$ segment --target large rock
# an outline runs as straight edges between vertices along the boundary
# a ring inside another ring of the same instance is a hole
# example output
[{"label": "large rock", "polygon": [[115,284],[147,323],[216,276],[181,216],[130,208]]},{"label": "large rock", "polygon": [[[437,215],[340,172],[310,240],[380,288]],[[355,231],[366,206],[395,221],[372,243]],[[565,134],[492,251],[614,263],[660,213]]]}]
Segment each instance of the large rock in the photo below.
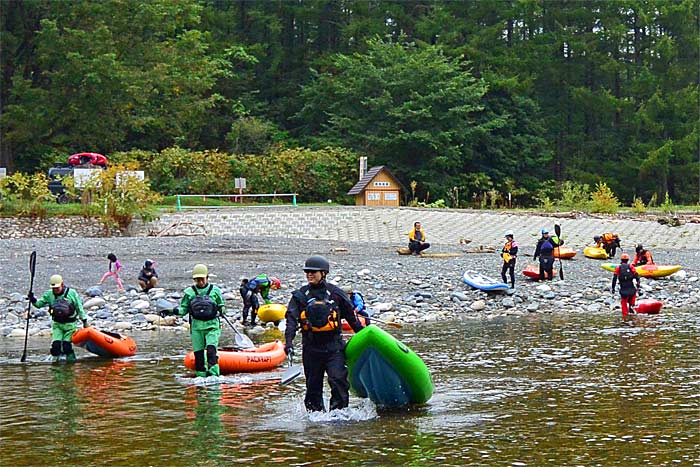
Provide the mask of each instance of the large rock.
[{"label": "large rock", "polygon": [[100,297],[93,297],[84,302],[83,305],[84,308],[89,309],[93,307],[97,307],[99,308],[103,307],[106,303],[106,300]]},{"label": "large rock", "polygon": [[480,311],[485,309],[486,307],[486,303],[482,300],[477,300],[470,305],[470,309],[474,311]]},{"label": "large rock", "polygon": [[180,306],[176,303],[174,303],[165,299],[158,299],[156,302],[156,311],[159,313],[163,311],[170,311]]},{"label": "large rock", "polygon": [[133,308],[137,310],[144,310],[149,308],[150,307],[150,303],[148,301],[139,299],[134,301],[130,304],[131,308]]},{"label": "large rock", "polygon": [[515,302],[513,298],[512,297],[508,297],[503,299],[502,298],[501,305],[506,308],[511,308],[515,307]]},{"label": "large rock", "polygon": [[85,292],[86,295],[90,297],[95,297],[102,296],[103,294],[102,288],[98,286],[95,286],[88,288]]},{"label": "large rock", "polygon": [[380,313],[392,310],[393,308],[393,303],[388,302],[382,303],[384,302],[380,302],[375,304],[374,303],[373,307],[376,311]]}]

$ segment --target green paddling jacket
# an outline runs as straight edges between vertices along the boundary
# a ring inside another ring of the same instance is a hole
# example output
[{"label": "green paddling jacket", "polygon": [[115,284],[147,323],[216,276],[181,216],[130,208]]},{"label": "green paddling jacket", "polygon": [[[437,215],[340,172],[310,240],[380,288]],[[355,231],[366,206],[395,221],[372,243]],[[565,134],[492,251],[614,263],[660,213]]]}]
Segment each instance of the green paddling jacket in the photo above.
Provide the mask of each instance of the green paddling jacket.
[{"label": "green paddling jacket", "polygon": [[[216,285],[207,284],[203,288],[199,288],[194,285],[185,289],[178,311],[179,317],[189,313],[189,306],[192,300],[198,295],[206,295],[207,291],[211,285],[211,290],[208,295],[215,304],[219,306],[219,313],[224,314],[224,302],[221,290]],[[191,317],[191,331],[202,331],[212,329],[220,328],[220,322],[218,317],[213,319],[204,321]]]},{"label": "green paddling jacket", "polygon": [[55,295],[52,289],[46,290],[43,294],[34,304],[35,308],[40,308],[53,305],[55,301],[62,298],[71,303],[75,307],[75,311],[71,317],[73,319],[87,320],[87,316],[83,308],[82,300],[80,298],[77,292],[71,288],[64,286],[63,290],[59,295]]}]

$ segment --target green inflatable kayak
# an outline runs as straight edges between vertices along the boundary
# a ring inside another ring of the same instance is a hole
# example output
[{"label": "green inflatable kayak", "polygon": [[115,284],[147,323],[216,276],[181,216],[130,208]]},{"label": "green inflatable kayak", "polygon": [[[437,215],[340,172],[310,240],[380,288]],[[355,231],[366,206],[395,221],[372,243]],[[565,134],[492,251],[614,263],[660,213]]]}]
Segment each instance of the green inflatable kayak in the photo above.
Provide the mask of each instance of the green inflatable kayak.
[{"label": "green inflatable kayak", "polygon": [[434,387],[430,372],[419,356],[391,335],[374,325],[366,327],[350,339],[345,350],[351,387],[354,393],[363,398],[370,398],[378,407],[397,407],[413,404],[425,403],[431,398]]}]

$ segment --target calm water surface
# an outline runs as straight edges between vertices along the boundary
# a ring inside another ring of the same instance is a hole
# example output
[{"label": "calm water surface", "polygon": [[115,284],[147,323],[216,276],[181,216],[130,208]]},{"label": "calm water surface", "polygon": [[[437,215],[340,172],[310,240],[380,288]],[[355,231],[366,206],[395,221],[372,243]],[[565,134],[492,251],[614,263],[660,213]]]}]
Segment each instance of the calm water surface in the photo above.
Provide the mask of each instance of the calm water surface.
[{"label": "calm water surface", "polygon": [[[428,405],[406,411],[377,411],[370,401],[352,398],[350,410],[310,417],[303,411],[303,378],[283,388],[278,385],[281,372],[224,377],[217,385],[195,385],[181,362],[190,344],[188,334],[135,334],[139,347],[138,358],[112,361],[96,359],[79,349],[80,360],[74,365],[44,363],[48,340],[30,341],[29,364],[18,364],[22,340],[0,340],[0,376],[3,388],[0,409],[0,465],[127,465],[134,466],[199,465],[335,465],[352,466],[409,465],[579,466],[700,465],[700,316],[697,311],[672,312],[654,317],[640,317],[624,325],[617,316],[539,316],[503,319],[486,323],[467,321],[390,330],[420,354],[432,371],[437,390]],[[233,341],[226,333],[222,341]]]}]

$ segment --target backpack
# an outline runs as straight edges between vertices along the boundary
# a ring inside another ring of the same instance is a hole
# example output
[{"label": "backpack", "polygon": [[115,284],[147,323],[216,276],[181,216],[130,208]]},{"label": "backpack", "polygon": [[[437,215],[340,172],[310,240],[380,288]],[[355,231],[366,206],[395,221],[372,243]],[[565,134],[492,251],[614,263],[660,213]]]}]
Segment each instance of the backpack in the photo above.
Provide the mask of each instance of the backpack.
[{"label": "backpack", "polygon": [[204,321],[212,320],[217,317],[219,310],[219,306],[213,301],[209,295],[214,285],[210,284],[204,295],[199,295],[196,287],[191,287],[196,296],[189,304],[188,310],[192,318]]},{"label": "backpack", "polygon": [[324,299],[319,299],[311,297],[307,288],[305,295],[307,299],[306,304],[301,312],[300,319],[303,331],[320,332],[336,331],[340,329],[340,319],[337,305],[333,299],[332,301],[330,292],[327,287]]},{"label": "backpack", "polygon": [[619,279],[621,283],[626,282],[624,283],[632,282],[634,278],[634,276],[629,265],[627,264],[621,264],[620,267],[618,275]]},{"label": "backpack", "polygon": [[67,323],[76,321],[76,317],[74,315],[76,306],[65,298],[69,289],[67,286],[63,296],[55,301],[49,308],[49,313],[54,321],[58,323]]}]

